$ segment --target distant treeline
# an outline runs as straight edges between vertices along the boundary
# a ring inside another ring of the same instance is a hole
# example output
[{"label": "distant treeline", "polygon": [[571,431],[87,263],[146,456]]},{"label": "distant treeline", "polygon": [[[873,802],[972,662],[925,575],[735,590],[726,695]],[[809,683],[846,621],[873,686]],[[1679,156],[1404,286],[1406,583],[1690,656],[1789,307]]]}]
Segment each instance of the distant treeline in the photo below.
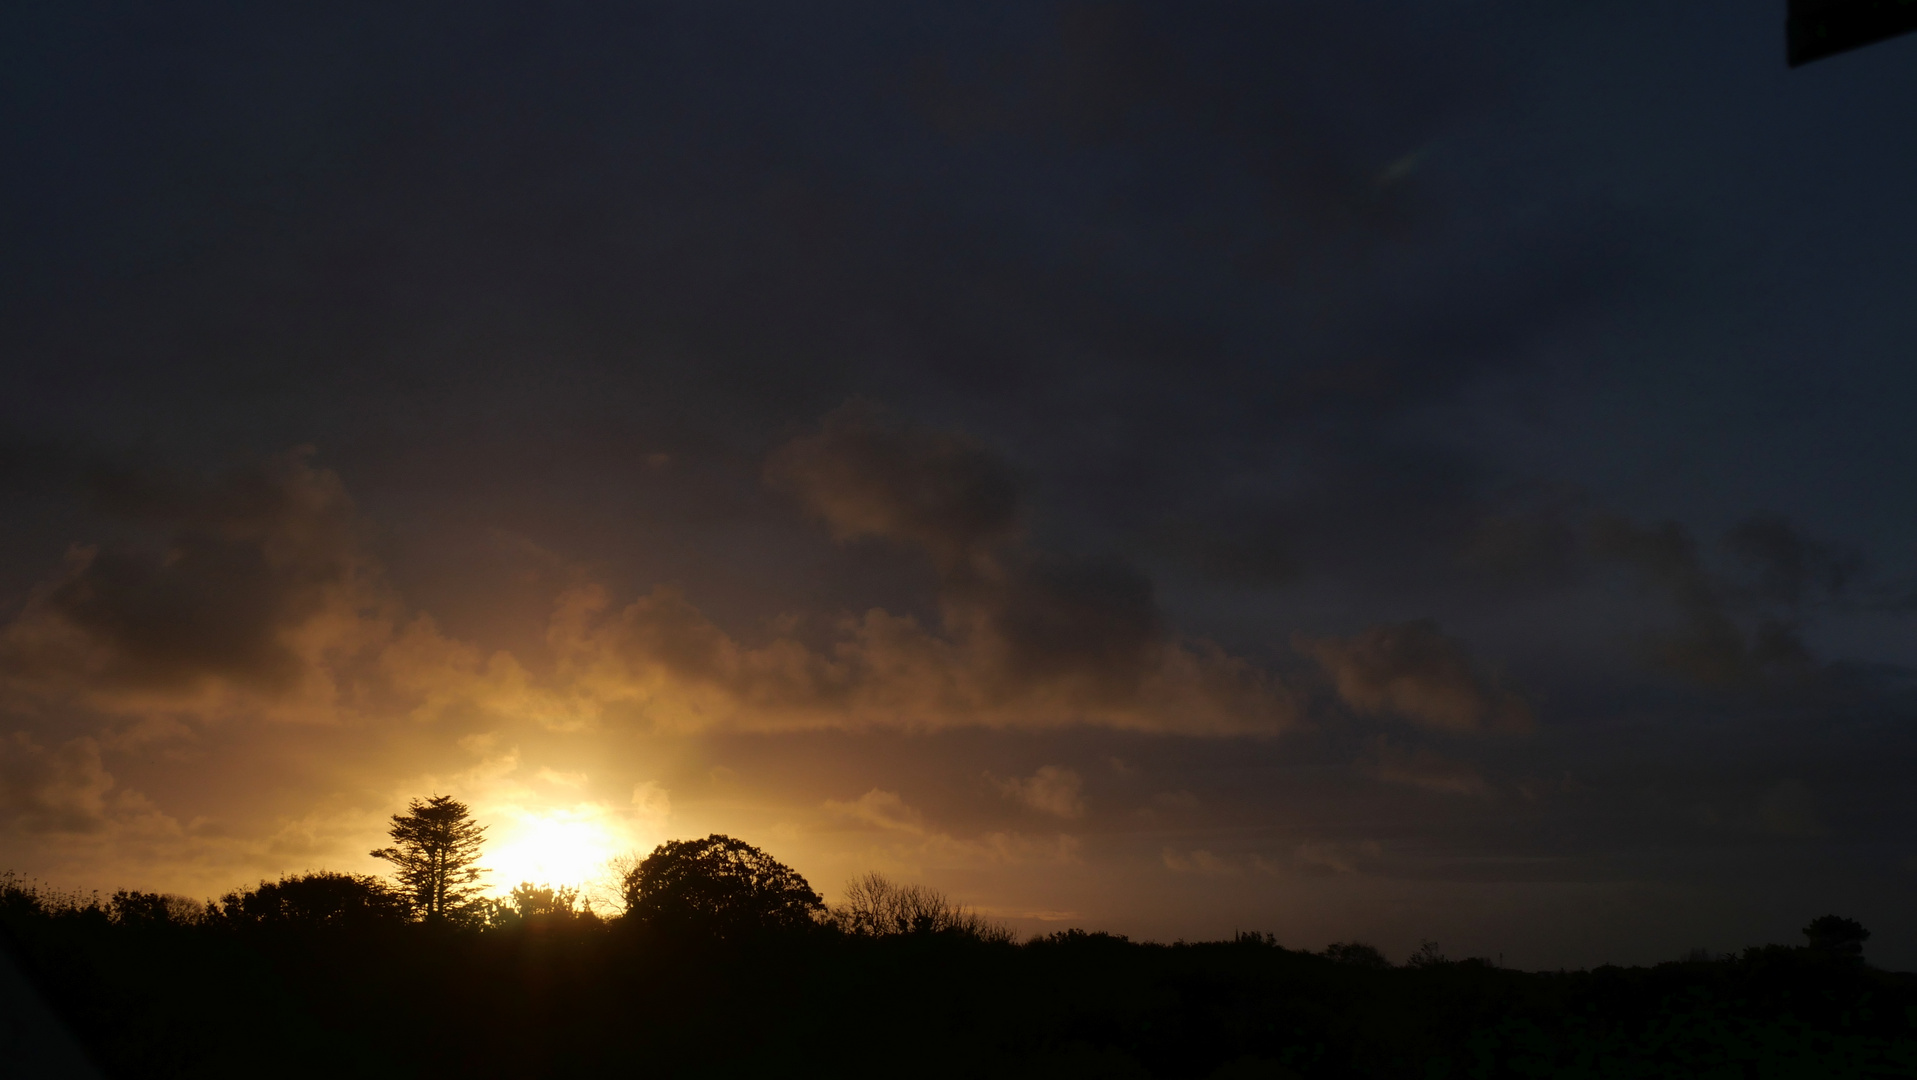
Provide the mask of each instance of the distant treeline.
[{"label": "distant treeline", "polygon": [[1284,948],[1266,935],[1167,946],[1074,929],[1025,941],[923,889],[870,876],[852,885],[846,904],[828,910],[798,875],[741,842],[717,837],[663,846],[630,874],[625,913],[610,919],[588,910],[570,890],[523,885],[509,899],[424,918],[409,894],[370,876],[299,874],[204,903],[137,891],[77,897],[0,875],[0,920],[14,954],[104,1073],[118,1077],[1350,1077],[1917,1077],[1917,977],[1873,970],[1856,954],[1863,928],[1834,917],[1813,922],[1807,947],[1768,946],[1640,968],[1530,974],[1424,949],[1403,966],[1356,942],[1315,953]]}]

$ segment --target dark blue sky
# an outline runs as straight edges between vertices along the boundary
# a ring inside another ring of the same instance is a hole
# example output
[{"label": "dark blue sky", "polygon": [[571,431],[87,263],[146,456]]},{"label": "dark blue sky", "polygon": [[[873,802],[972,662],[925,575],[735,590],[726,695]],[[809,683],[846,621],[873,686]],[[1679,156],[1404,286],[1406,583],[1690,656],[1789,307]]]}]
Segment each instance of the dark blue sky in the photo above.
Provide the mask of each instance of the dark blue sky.
[{"label": "dark blue sky", "polygon": [[0,538],[0,863],[74,882],[208,890],[258,875],[354,861],[381,815],[420,784],[469,795],[508,837],[577,826],[582,851],[725,827],[788,856],[823,887],[875,864],[1037,929],[1063,919],[1167,938],[1265,925],[1296,946],[1360,936],[1403,952],[1425,937],[1530,964],[1586,964],[1785,939],[1826,909],[1864,920],[1883,963],[1916,963],[1912,660],[1917,304],[1917,39],[1785,69],[1781,4],[1330,3],[464,5],[12,4],[0,23],[0,489],[10,526]]}]

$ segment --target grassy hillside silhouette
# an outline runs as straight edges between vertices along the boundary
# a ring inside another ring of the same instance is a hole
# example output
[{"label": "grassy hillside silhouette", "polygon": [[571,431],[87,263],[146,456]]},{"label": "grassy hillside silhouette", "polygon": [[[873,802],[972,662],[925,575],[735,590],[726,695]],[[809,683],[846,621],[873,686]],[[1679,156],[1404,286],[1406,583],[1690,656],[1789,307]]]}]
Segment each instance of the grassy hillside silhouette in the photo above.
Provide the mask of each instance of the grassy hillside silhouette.
[{"label": "grassy hillside silhouette", "polygon": [[1859,956],[1863,927],[1831,915],[1810,924],[1807,947],[1767,946],[1641,968],[1527,974],[1476,959],[1448,960],[1431,944],[1400,966],[1359,942],[1316,953],[1285,948],[1267,935],[1168,946],[1073,929],[1024,942],[928,890],[873,875],[854,883],[847,905],[826,909],[797,874],[742,841],[712,837],[664,845],[627,877],[628,914],[602,918],[572,890],[523,884],[505,900],[477,900],[458,913],[424,917],[406,893],[376,878],[324,872],[291,876],[207,902],[135,891],[83,897],[0,876],[0,923],[18,960],[104,1073],[118,1077],[773,1076],[1242,1077],[1917,1076],[1917,977],[1872,969]]}]

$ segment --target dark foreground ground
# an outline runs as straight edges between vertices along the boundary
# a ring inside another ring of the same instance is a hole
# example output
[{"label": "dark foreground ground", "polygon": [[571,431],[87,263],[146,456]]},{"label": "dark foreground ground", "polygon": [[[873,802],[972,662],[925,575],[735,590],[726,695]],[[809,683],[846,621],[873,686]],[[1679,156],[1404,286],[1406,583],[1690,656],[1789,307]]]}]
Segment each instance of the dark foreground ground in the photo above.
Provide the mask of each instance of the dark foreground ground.
[{"label": "dark foreground ground", "polygon": [[[728,943],[641,932],[591,919],[530,919],[480,932],[418,925],[240,927],[83,907],[48,908],[18,901],[0,913],[14,956],[105,1075],[117,1077],[865,1077],[1917,1077],[1917,978],[1779,945],[1712,960],[1567,973],[1520,973],[1472,960],[1394,967],[1289,950],[1254,936],[1231,942],[1155,945],[1077,931],[1018,946],[952,933],[861,937],[825,932]],[[24,1075],[18,1059],[0,1063],[0,1075]]]}]

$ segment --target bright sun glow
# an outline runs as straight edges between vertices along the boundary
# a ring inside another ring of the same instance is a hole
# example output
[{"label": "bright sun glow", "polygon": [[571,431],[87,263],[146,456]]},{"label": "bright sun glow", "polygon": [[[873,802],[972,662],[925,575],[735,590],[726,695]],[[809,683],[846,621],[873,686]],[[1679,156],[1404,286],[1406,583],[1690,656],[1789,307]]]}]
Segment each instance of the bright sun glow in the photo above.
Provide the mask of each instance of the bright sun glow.
[{"label": "bright sun glow", "polygon": [[584,885],[599,876],[608,860],[635,847],[635,836],[605,807],[591,803],[538,812],[514,807],[495,814],[482,864],[491,871],[484,879],[489,891],[502,896],[521,882],[557,885]]}]

